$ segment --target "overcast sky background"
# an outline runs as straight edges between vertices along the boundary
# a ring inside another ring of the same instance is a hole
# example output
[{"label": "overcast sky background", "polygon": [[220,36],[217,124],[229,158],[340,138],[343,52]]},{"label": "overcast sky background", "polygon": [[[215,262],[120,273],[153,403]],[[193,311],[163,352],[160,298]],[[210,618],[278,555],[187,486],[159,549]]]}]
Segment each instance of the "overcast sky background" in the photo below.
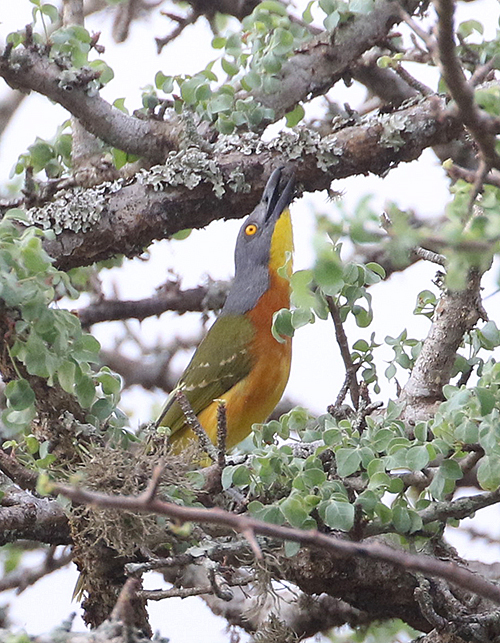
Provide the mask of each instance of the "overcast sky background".
[{"label": "overcast sky background", "polygon": [[[203,18],[157,56],[154,38],[170,32],[173,26],[167,18],[156,15],[134,24],[126,44],[117,45],[110,39],[111,12],[90,17],[86,25],[90,32],[101,31],[100,43],[107,47],[103,57],[114,70],[115,78],[102,92],[107,101],[126,96],[126,105],[130,111],[140,106],[140,88],[153,83],[155,73],[160,69],[166,74],[195,73],[218,55],[210,47],[212,35]],[[138,299],[153,294],[155,287],[164,283],[170,269],[183,276],[183,287],[192,287],[209,277],[227,279],[232,276],[234,243],[241,221],[214,222],[204,230],[194,231],[188,240],[154,243],[148,263],[138,259],[126,261],[121,268],[104,271],[104,288],[109,297],[116,288],[122,298]],[[348,208],[366,194],[373,193],[373,205],[381,211],[386,200],[393,200],[402,208],[413,208],[421,216],[438,216],[448,199],[447,181],[434,154],[429,150],[416,162],[399,166],[383,179],[376,177],[357,177],[332,183],[332,188],[342,192]],[[299,330],[294,339],[294,355],[287,395],[320,414],[335,398],[345,376],[330,322],[318,322]],[[396,336],[407,326],[410,337],[424,338],[429,326],[428,319],[411,315],[419,290],[435,289],[431,282],[437,266],[421,263],[370,289],[376,324],[362,332],[351,321],[345,325],[350,342],[362,336],[366,338],[375,330],[379,342],[387,335]],[[11,615],[17,625],[34,635],[56,626],[77,607],[70,600],[77,574],[74,567],[51,575],[18,597],[1,595],[0,604],[9,601],[12,605]],[[158,629],[174,643],[187,643],[200,638],[202,622],[204,643],[221,643],[228,640],[224,620],[213,616],[200,599],[170,599],[159,603],[150,603],[153,629]],[[35,94],[25,100],[0,144],[0,181],[5,182],[17,157],[38,136],[51,140],[58,125],[69,116],[63,109]],[[313,256],[311,248],[315,214],[319,212],[339,218],[335,207],[324,192],[306,196],[292,206],[296,244],[295,269],[309,268]],[[197,315],[165,315],[160,318],[130,323],[146,344],[154,345],[159,337],[166,341],[176,333],[195,333],[199,328]],[[10,31],[21,28],[30,20],[32,5],[26,0],[0,0],[0,42]],[[492,37],[498,24],[499,4],[494,0],[478,0],[459,6],[460,20],[470,18],[483,19],[487,35]],[[450,541],[468,557],[477,557],[486,561],[499,560],[499,548],[469,541],[455,530],[450,530]],[[151,419],[151,395],[137,390],[124,395],[122,407],[131,414],[133,425]],[[362,99],[365,91],[355,85],[349,91],[339,83],[330,94],[341,103],[347,101],[355,108]],[[105,347],[112,347],[112,332],[121,332],[121,324],[99,325],[93,329]],[[498,509],[481,513],[481,524],[499,530]],[[435,89],[437,74],[423,74],[419,66],[411,65],[411,72]],[[498,321],[499,295],[486,299],[486,307],[492,317]],[[485,295],[497,289],[495,272],[485,283]],[[395,385],[385,385],[380,398],[396,397]],[[146,585],[151,588],[162,587],[159,575],[150,575]],[[380,348],[381,360],[392,358],[392,349]],[[189,358],[188,354],[178,357],[179,370]],[[160,405],[164,394],[159,392],[153,396]],[[296,7],[305,7],[305,0],[297,0]],[[379,360],[381,374],[385,367]],[[82,629],[81,620],[74,625]]]}]

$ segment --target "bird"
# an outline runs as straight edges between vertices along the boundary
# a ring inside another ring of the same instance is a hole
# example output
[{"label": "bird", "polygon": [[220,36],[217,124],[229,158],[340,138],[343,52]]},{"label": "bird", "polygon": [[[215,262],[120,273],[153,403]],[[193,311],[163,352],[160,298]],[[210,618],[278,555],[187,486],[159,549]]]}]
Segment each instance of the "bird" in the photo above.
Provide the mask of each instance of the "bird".
[{"label": "bird", "polygon": [[225,402],[227,427],[225,449],[229,450],[250,434],[253,424],[265,422],[281,398],[289,377],[291,360],[291,337],[276,338],[272,332],[273,316],[278,310],[290,307],[290,278],[292,270],[293,236],[289,206],[294,195],[294,181],[293,176],[284,184],[283,168],[277,168],[270,175],[259,203],[243,223],[238,235],[235,248],[235,277],[221,312],[199,345],[181,377],[169,396],[155,426],[170,428],[169,443],[174,454],[182,452],[189,443],[196,438],[179,404],[177,392],[182,391],[213,445],[217,440],[217,410],[221,399]]}]

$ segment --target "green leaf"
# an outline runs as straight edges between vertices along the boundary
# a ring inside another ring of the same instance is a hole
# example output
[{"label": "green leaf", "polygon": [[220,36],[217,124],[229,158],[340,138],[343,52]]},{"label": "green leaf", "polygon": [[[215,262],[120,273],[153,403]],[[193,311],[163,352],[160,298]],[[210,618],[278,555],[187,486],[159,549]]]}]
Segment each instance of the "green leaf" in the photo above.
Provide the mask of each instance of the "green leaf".
[{"label": "green leaf", "polygon": [[329,258],[320,258],[316,264],[314,271],[314,280],[326,294],[334,296],[338,294],[342,287],[343,283],[343,269],[339,258],[337,256]]},{"label": "green leaf", "polygon": [[342,478],[349,476],[356,472],[361,462],[361,454],[358,449],[350,448],[340,448],[335,453],[337,465],[337,473]]},{"label": "green leaf", "polygon": [[235,127],[235,122],[229,117],[221,112],[218,117],[216,123],[216,128],[223,134],[230,134],[234,131]]},{"label": "green leaf", "polygon": [[282,525],[284,521],[280,507],[276,507],[275,505],[264,505],[257,500],[254,500],[248,504],[248,511],[250,515],[263,521],[272,523],[274,525]]},{"label": "green leaf", "polygon": [[119,376],[104,368],[97,374],[96,379],[101,385],[104,394],[109,395],[115,395],[120,392],[121,386],[121,380]]},{"label": "green leaf", "polygon": [[158,88],[162,91],[167,94],[169,94],[173,91],[174,85],[174,78],[171,76],[164,76],[163,82]]},{"label": "green leaf", "polygon": [[350,0],[349,5],[349,10],[353,13],[362,14],[366,15],[372,11],[374,6],[374,0]]},{"label": "green leaf", "polygon": [[410,530],[412,525],[412,521],[409,513],[408,508],[398,504],[392,508],[392,521],[396,530],[402,534],[408,533]]},{"label": "green leaf", "polygon": [[406,454],[406,462],[409,469],[413,471],[421,471],[429,462],[429,455],[427,449],[425,445],[411,447]]},{"label": "green leaf", "polygon": [[40,9],[41,13],[49,17],[51,23],[55,23],[58,21],[59,17],[59,13],[58,8],[54,6],[49,4],[43,4]]},{"label": "green leaf", "polygon": [[232,109],[234,105],[234,100],[232,96],[226,93],[217,94],[212,97],[209,102],[209,107],[210,111],[214,114],[227,111]]},{"label": "green leaf", "polygon": [[259,10],[264,10],[283,16],[287,15],[286,7],[282,3],[275,0],[263,0],[258,6]]},{"label": "green leaf", "polygon": [[250,472],[247,466],[243,465],[240,465],[235,467],[232,478],[232,482],[235,486],[239,487],[243,487],[249,484],[251,480]]},{"label": "green leaf", "polygon": [[292,128],[296,126],[303,118],[305,114],[305,110],[301,104],[297,104],[294,109],[289,112],[285,115],[286,119],[286,126]]},{"label": "green leaf", "polygon": [[292,312],[288,309],[281,309],[273,314],[272,335],[279,343],[284,343],[286,337],[292,337],[294,333],[294,329],[292,321]]},{"label": "green leaf", "polygon": [[390,507],[381,502],[378,502],[375,508],[375,512],[378,517],[383,524],[389,524],[392,520],[392,511]]},{"label": "green leaf", "polygon": [[469,36],[473,33],[476,32],[482,35],[484,32],[484,28],[482,23],[476,20],[471,19],[463,22],[459,24],[457,31],[463,38],[467,38]]},{"label": "green leaf", "polygon": [[222,69],[231,77],[235,76],[239,71],[239,66],[231,62],[226,58],[222,58],[221,63]]},{"label": "green leaf", "polygon": [[292,312],[292,316],[291,321],[292,327],[296,330],[310,323],[314,323],[315,319],[314,315],[310,309],[302,308],[298,308]]},{"label": "green leaf", "polygon": [[489,491],[493,491],[500,486],[500,469],[498,459],[498,457],[484,456],[481,460],[478,468],[477,475],[478,481],[482,489]]},{"label": "green leaf", "polygon": [[82,376],[80,380],[76,385],[75,390],[79,403],[85,408],[89,408],[94,400],[95,394],[95,387],[93,382],[91,378],[87,376]]},{"label": "green leaf", "polygon": [[311,12],[312,7],[315,3],[315,0],[310,0],[306,8],[303,12],[302,17],[304,21],[308,24],[309,24],[313,21],[312,10]]},{"label": "green leaf", "polygon": [[327,31],[333,31],[336,27],[338,24],[340,20],[340,15],[338,11],[334,11],[328,15],[324,20],[323,22],[324,26]]},{"label": "green leaf", "polygon": [[438,469],[443,477],[448,480],[453,480],[453,481],[461,479],[463,477],[463,473],[457,461],[452,459],[448,459],[443,461]]},{"label": "green leaf", "polygon": [[349,531],[352,527],[354,523],[355,508],[351,503],[334,500],[330,500],[322,513],[325,524],[333,529],[338,529],[344,531]]},{"label": "green leaf", "polygon": [[269,52],[261,59],[261,64],[265,72],[269,74],[277,74],[281,71],[282,67],[282,62],[278,56],[273,52]]},{"label": "green leaf", "polygon": [[75,362],[69,359],[64,361],[60,366],[57,372],[57,377],[60,385],[62,389],[68,393],[73,393],[75,381],[75,375],[76,367]]},{"label": "green leaf", "polygon": [[104,61],[99,59],[100,60],[95,60],[88,63],[88,66],[99,73],[99,81],[101,85],[105,85],[111,81],[114,77],[114,72],[112,68],[107,65]]},{"label": "green leaf", "polygon": [[490,390],[486,388],[476,387],[475,392],[480,404],[480,410],[482,416],[488,415],[495,407],[496,403],[496,397]]},{"label": "green leaf", "polygon": [[297,554],[300,549],[300,542],[290,541],[286,540],[288,541],[284,541],[284,551],[285,555],[287,558],[291,558],[297,555]]},{"label": "green leaf", "polygon": [[220,36],[216,36],[212,39],[212,43],[211,45],[213,49],[221,49],[225,47],[226,43],[226,38]]},{"label": "green leaf", "polygon": [[40,444],[38,440],[35,436],[31,435],[27,435],[25,439],[26,445],[28,452],[32,455],[38,452],[39,448],[40,448]]},{"label": "green leaf", "polygon": [[251,70],[241,79],[241,83],[246,91],[251,91],[260,87],[262,82],[262,78],[260,74],[255,70]]},{"label": "green leaf", "polygon": [[303,502],[297,497],[290,496],[280,503],[280,508],[287,522],[293,527],[300,528],[309,516],[309,513],[305,510]]}]

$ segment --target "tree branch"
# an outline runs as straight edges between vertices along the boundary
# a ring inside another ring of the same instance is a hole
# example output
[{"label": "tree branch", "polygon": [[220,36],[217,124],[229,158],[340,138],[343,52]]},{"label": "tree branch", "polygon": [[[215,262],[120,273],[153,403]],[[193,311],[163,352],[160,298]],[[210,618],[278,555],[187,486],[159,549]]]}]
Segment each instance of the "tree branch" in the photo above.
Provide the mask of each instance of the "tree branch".
[{"label": "tree branch", "polygon": [[392,26],[401,21],[401,5],[411,15],[417,8],[420,2],[413,0],[404,0],[400,3],[389,0],[376,0],[374,7],[368,14],[355,14],[347,21],[338,25],[332,33],[324,33],[306,44],[284,64],[278,76],[280,83],[280,92],[267,94],[260,89],[253,92],[254,98],[264,105],[274,110],[276,120],[280,118],[299,102],[324,93],[347,74],[350,74],[353,63],[359,60],[363,53],[385,40]]},{"label": "tree branch", "polygon": [[110,145],[155,162],[163,162],[169,150],[179,147],[174,128],[165,123],[151,120],[142,120],[125,114],[108,103],[97,94],[88,91],[89,82],[97,77],[85,67],[80,70],[63,70],[36,47],[32,46],[23,49],[17,48],[8,55],[0,56],[0,74],[11,87],[23,91],[35,91],[60,104],[79,120],[86,130]]},{"label": "tree branch", "polygon": [[208,310],[217,310],[221,308],[225,300],[229,286],[227,282],[217,282],[208,286],[198,286],[192,289],[180,290],[178,283],[170,282],[160,289],[160,293],[156,296],[136,301],[116,300],[103,300],[93,303],[77,312],[82,325],[86,327],[100,322],[118,320],[123,320],[133,318],[141,320],[151,316],[157,316],[167,311],[174,311],[180,314],[187,312],[204,312]]},{"label": "tree branch", "polygon": [[379,544],[367,544],[343,540],[312,530],[307,531],[275,525],[242,515],[234,514],[219,508],[210,509],[181,506],[172,503],[150,498],[146,495],[136,497],[122,496],[113,496],[72,487],[56,484],[53,490],[69,498],[74,502],[107,508],[156,513],[183,522],[194,522],[221,526],[242,533],[246,531],[275,538],[299,543],[305,547],[317,549],[339,557],[358,556],[386,562],[403,569],[417,571],[443,578],[456,585],[494,602],[500,605],[500,588],[454,563],[440,560],[429,556],[417,555]]},{"label": "tree branch", "polygon": [[83,191],[76,188],[61,192],[52,203],[32,211],[33,221],[43,227],[52,227],[58,236],[55,240],[46,243],[46,249],[56,260],[57,265],[64,270],[110,257],[114,254],[137,255],[154,239],[169,237],[182,229],[203,227],[215,219],[240,218],[249,213],[259,201],[268,176],[274,167],[287,166],[294,170],[297,181],[304,191],[327,189],[332,180],[370,172],[381,175],[398,164],[416,159],[428,147],[451,140],[461,132],[461,124],[444,113],[445,102],[437,97],[428,97],[410,107],[340,129],[331,135],[322,137],[302,128],[290,133],[283,133],[267,144],[262,143],[259,137],[249,134],[230,140],[222,139],[212,155],[195,148],[169,155],[168,165],[141,172],[129,181],[122,180]]},{"label": "tree branch", "polygon": [[405,419],[412,422],[429,416],[433,411],[436,404],[442,401],[442,388],[450,379],[456,354],[465,333],[473,328],[477,321],[485,316],[480,297],[480,285],[482,273],[478,270],[470,270],[467,286],[461,291],[446,291],[442,296],[436,310],[431,328],[413,368],[411,375],[403,390],[401,398],[406,404]]},{"label": "tree branch", "polygon": [[[179,148],[178,121],[176,117],[174,125],[152,120],[144,121],[121,112],[113,107],[98,95],[90,95],[87,84],[96,76],[89,76],[88,70],[63,70],[37,47],[28,46],[10,51],[6,49],[0,59],[0,74],[11,87],[27,91],[32,90],[46,96],[64,107],[91,133],[110,145],[154,162],[164,162],[168,151]],[[255,91],[254,96],[261,104],[274,110],[274,120],[278,120],[299,102],[324,93],[347,73],[354,60],[358,60],[362,53],[386,38],[391,27],[401,20],[400,5],[390,0],[377,0],[373,11],[368,14],[357,14],[337,28],[333,34],[324,34],[308,43],[285,63],[279,75],[281,90],[271,94]],[[418,7],[418,0],[403,0],[404,7],[410,14]]]},{"label": "tree branch", "polygon": [[474,138],[478,145],[482,156],[488,168],[494,167],[500,170],[500,158],[496,152],[495,147],[496,140],[494,135],[499,123],[493,128],[494,120],[478,107],[475,102],[473,88],[466,80],[463,70],[456,54],[456,48],[454,38],[454,0],[433,0],[439,18],[437,26],[437,40],[439,60],[442,73],[451,95],[457,106],[460,118]]},{"label": "tree branch", "polygon": [[46,554],[41,565],[35,567],[25,568],[17,568],[0,579],[0,592],[8,590],[15,589],[18,594],[25,590],[28,587],[34,585],[37,581],[51,573],[69,564],[72,559],[72,553],[69,551],[64,551],[57,558],[55,555],[55,549],[53,546]]},{"label": "tree branch", "polygon": [[0,489],[4,494],[1,500],[0,521],[0,545],[19,540],[26,539],[49,544],[71,544],[71,539],[68,521],[62,506],[53,500],[39,498],[17,487],[4,475],[0,473]]}]

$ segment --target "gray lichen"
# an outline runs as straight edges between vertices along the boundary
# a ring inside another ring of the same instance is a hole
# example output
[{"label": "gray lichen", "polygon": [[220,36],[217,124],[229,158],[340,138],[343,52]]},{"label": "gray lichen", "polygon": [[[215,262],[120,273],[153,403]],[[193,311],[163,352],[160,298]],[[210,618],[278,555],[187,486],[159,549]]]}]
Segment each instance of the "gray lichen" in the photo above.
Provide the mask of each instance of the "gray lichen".
[{"label": "gray lichen", "polygon": [[169,187],[182,185],[194,190],[203,180],[212,183],[215,194],[220,198],[225,191],[222,175],[218,165],[206,152],[194,147],[177,152],[169,152],[165,164],[155,166],[148,170],[142,170],[137,174],[137,179],[140,184],[150,186],[155,190],[162,190]]},{"label": "gray lichen", "polygon": [[380,144],[388,148],[399,150],[405,143],[404,139],[402,138],[401,133],[407,129],[408,123],[408,119],[403,115],[396,113],[395,114],[385,115],[378,115],[378,121],[382,124],[383,130],[380,140]]},{"label": "gray lichen", "polygon": [[76,187],[60,193],[53,201],[40,208],[32,208],[27,211],[27,216],[32,223],[46,229],[52,229],[56,234],[60,234],[63,230],[71,230],[75,232],[85,232],[92,228],[100,219],[102,212],[106,205],[107,194],[111,185],[109,182],[92,188]]}]

